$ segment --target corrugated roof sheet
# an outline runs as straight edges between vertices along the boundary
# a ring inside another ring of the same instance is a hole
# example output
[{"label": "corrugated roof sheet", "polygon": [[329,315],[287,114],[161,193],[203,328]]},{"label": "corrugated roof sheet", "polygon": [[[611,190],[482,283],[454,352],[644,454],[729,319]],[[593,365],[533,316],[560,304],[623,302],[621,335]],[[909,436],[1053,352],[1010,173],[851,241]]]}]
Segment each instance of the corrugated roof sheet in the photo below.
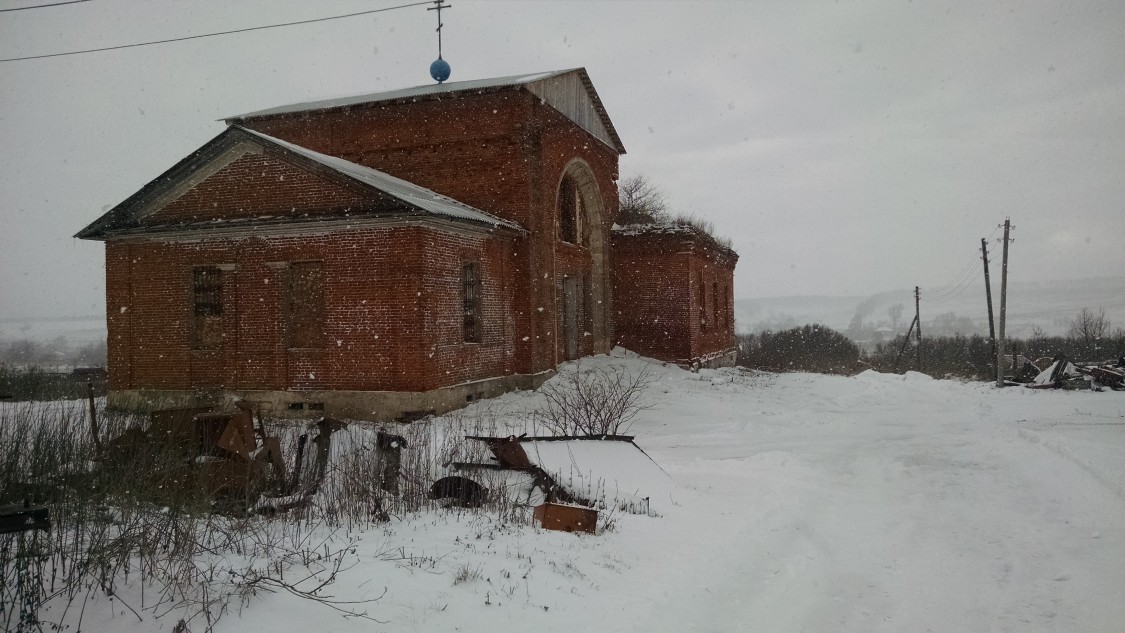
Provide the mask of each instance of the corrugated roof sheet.
[{"label": "corrugated roof sheet", "polygon": [[405,99],[526,84],[571,72],[581,69],[567,69],[563,70],[496,78],[425,85],[391,91],[358,95],[279,106],[224,118],[229,122],[253,118],[309,111],[323,110],[370,103],[375,103]]},{"label": "corrugated roof sheet", "polygon": [[524,230],[518,223],[503,219],[428,189],[377,170],[335,157],[327,155],[239,126],[232,126],[235,128],[321,164],[351,178],[375,188],[405,203],[434,214],[519,230]]}]

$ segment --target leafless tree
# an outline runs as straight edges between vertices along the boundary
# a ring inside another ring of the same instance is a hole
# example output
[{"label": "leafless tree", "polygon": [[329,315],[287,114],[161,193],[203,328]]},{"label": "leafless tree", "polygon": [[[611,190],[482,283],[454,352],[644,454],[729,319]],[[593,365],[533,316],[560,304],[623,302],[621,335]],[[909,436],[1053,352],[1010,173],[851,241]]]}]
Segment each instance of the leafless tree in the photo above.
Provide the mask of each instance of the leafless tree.
[{"label": "leafless tree", "polygon": [[1111,322],[1106,319],[1104,309],[1099,309],[1097,313],[1085,306],[1070,323],[1069,337],[1083,341],[1088,345],[1105,337],[1111,330]]},{"label": "leafless tree", "polygon": [[655,223],[668,221],[669,217],[664,193],[654,185],[642,173],[623,179],[618,186],[620,210],[617,221],[620,225]]},{"label": "leafless tree", "polygon": [[558,376],[544,384],[539,390],[545,397],[545,404],[538,413],[539,422],[554,435],[577,436],[618,435],[626,432],[637,414],[648,408],[642,401],[643,392],[655,379],[647,365],[638,370],[616,366],[590,368],[579,361],[571,368],[563,368]]},{"label": "leafless tree", "polygon": [[899,322],[902,316],[904,309],[904,304],[899,303],[888,307],[887,313],[892,322],[892,330],[897,331]]}]

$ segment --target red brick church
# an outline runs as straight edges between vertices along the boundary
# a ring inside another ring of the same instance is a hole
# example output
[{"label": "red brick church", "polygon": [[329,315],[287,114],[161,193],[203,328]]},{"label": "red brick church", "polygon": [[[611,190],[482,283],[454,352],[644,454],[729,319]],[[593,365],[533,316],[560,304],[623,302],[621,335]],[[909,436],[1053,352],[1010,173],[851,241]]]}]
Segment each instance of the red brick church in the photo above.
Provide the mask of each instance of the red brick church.
[{"label": "red brick church", "polygon": [[733,361],[733,270],[738,256],[697,230],[653,227],[616,231],[618,157],[625,150],[584,68],[521,76],[430,85],[390,92],[280,107],[229,118],[227,129],[77,234],[80,238],[105,241],[111,405],[127,407],[246,398],[279,416],[314,411],[364,419],[406,418],[450,409],[510,390],[537,387],[563,361],[607,352],[618,343],[664,361],[728,364]]}]

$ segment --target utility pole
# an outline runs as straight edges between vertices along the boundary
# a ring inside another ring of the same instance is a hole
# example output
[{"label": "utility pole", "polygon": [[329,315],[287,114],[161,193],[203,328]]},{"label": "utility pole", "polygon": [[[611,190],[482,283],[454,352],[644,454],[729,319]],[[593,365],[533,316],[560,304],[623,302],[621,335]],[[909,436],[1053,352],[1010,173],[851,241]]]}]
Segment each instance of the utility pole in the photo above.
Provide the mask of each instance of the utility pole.
[{"label": "utility pole", "polygon": [[1004,225],[1002,267],[1001,292],[998,341],[997,360],[997,387],[1004,387],[1004,362],[1006,302],[1008,251],[1010,228],[1010,219],[1006,218]]},{"label": "utility pole", "polygon": [[912,321],[907,333],[904,337],[902,345],[898,353],[895,358],[893,369],[894,373],[897,373],[899,361],[909,341],[916,323],[917,323],[917,315]]},{"label": "utility pole", "polygon": [[997,345],[993,312],[993,305],[990,286],[989,264],[986,238],[981,238],[981,245],[986,293],[987,309],[989,324],[990,341],[992,349],[992,353],[995,363],[999,365],[999,360],[997,356]]},{"label": "utility pole", "polygon": [[916,363],[919,371],[922,371],[923,367],[922,360],[922,339],[920,315],[920,290],[918,286],[915,287],[915,295],[916,311],[915,320],[917,324],[916,337],[917,342],[916,357]]}]

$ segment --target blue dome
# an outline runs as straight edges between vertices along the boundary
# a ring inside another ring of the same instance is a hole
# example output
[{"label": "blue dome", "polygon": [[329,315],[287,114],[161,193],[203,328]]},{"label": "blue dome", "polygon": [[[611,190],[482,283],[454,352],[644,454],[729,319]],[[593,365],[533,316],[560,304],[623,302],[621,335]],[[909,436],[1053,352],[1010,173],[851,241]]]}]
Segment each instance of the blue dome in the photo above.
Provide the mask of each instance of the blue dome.
[{"label": "blue dome", "polygon": [[440,57],[430,65],[430,73],[432,78],[439,83],[443,82],[449,78],[451,74],[451,68],[449,64]]}]

